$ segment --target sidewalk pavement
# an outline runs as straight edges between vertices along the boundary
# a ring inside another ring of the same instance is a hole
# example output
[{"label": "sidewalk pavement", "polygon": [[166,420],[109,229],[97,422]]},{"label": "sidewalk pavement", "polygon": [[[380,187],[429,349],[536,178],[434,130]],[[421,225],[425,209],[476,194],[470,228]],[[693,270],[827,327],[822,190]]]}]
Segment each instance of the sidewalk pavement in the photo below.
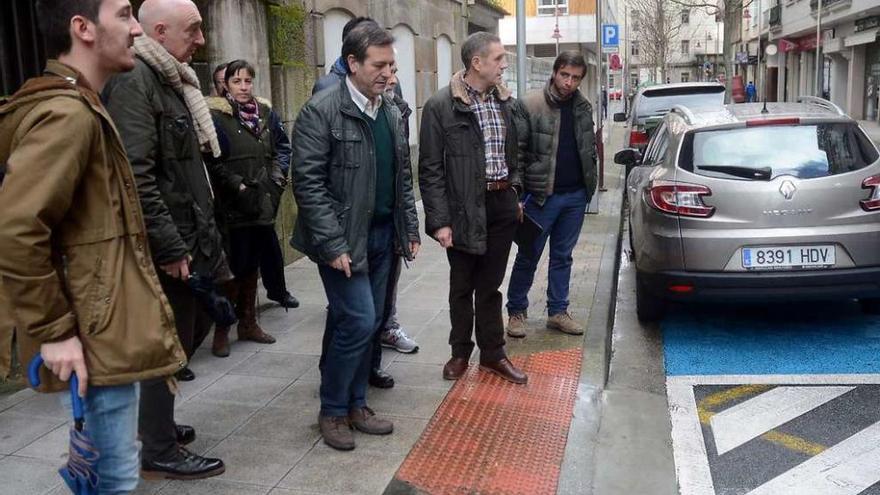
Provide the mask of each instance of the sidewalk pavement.
[{"label": "sidewalk pavement", "polygon": [[[317,427],[319,374],[317,366],[321,348],[326,300],[315,264],[304,258],[286,268],[287,283],[301,302],[301,307],[288,313],[273,304],[261,305],[260,324],[278,339],[275,345],[233,342],[231,356],[221,360],[210,355],[210,337],[190,363],[197,380],[181,384],[175,419],[196,428],[198,440],[190,446],[195,452],[222,458],[228,467],[224,475],[203,481],[141,482],[137,494],[270,494],[275,495],[425,493],[396,473],[428,426],[450,420],[447,415],[430,422],[454,383],[442,380],[442,366],[449,357],[448,265],[445,254],[433,240],[423,236],[424,245],[418,259],[401,276],[397,315],[402,326],[421,345],[418,353],[406,355],[383,350],[383,365],[394,377],[397,385],[389,390],[369,389],[368,402],[379,414],[392,417],[396,430],[388,437],[371,437],[356,433],[357,450],[339,453],[323,444]],[[547,281],[547,250],[532,288],[528,337],[518,340],[508,339],[508,352],[516,359],[549,350],[571,350],[579,362],[580,349],[585,347],[580,389],[601,387],[607,362],[607,325],[613,294],[617,238],[619,231],[621,169],[611,161],[614,146],[607,146],[606,174],[609,191],[597,194],[600,214],[586,216],[583,233],[574,252],[570,310],[577,321],[590,324],[586,337],[569,336],[544,328]],[[56,469],[66,461],[68,425],[58,397],[23,390],[0,401],[0,495],[65,494]],[[564,467],[560,456],[557,464],[568,493],[577,493],[571,487],[583,486],[592,469],[583,469],[582,455],[592,419],[579,405],[572,414],[562,411],[563,418],[574,418]],[[474,369],[455,386],[465,392],[483,378]],[[518,456],[518,452],[494,452],[502,458]],[[457,492],[472,493],[473,487],[457,486]],[[571,378],[578,384],[577,366]]]}]

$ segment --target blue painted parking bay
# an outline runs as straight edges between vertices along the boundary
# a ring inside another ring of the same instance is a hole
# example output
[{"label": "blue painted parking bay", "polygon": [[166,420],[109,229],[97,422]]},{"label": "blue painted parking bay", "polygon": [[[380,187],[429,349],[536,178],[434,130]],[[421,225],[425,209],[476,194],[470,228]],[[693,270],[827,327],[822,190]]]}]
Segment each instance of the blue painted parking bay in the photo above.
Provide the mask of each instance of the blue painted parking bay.
[{"label": "blue painted parking bay", "polygon": [[863,314],[855,302],[815,302],[795,304],[778,304],[771,306],[695,306],[674,308],[661,324],[667,375],[791,375],[880,373],[880,316]]}]

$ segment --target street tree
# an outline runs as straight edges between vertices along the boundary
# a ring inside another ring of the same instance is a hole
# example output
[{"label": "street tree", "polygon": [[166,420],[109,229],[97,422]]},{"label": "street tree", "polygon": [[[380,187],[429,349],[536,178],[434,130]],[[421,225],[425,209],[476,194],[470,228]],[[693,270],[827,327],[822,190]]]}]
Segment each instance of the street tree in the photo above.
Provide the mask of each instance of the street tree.
[{"label": "street tree", "polygon": [[638,43],[640,66],[651,69],[653,78],[660,74],[660,81],[665,83],[669,66],[672,59],[674,44],[677,39],[682,27],[680,8],[669,0],[629,0],[629,6],[633,18],[632,33],[631,38]]},{"label": "street tree", "polygon": [[680,8],[704,9],[709,15],[713,15],[722,20],[724,27],[723,46],[724,78],[726,89],[726,100],[731,102],[731,94],[734,69],[734,46],[732,41],[740,39],[742,34],[742,14],[744,10],[750,7],[754,0],[662,0],[676,5]]}]

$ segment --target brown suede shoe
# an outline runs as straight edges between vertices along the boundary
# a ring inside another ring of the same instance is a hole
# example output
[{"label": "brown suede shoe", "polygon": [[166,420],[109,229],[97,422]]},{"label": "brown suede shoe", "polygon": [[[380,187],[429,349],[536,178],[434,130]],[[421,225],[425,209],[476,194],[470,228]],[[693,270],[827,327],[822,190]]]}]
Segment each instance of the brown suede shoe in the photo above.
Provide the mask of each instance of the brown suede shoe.
[{"label": "brown suede shoe", "polygon": [[504,379],[517,384],[526,384],[528,380],[527,375],[513,365],[511,361],[506,357],[497,361],[491,362],[480,362],[480,369],[497,375]]},{"label": "brown suede shoe", "polygon": [[443,369],[443,378],[447,380],[457,380],[462,377],[465,372],[467,371],[469,364],[467,359],[452,357],[445,365]]},{"label": "brown suede shoe", "polygon": [[393,432],[393,424],[390,420],[378,418],[373,410],[366,406],[359,409],[351,410],[348,417],[350,424],[357,430],[367,434],[376,435],[386,435]]},{"label": "brown suede shoe", "polygon": [[344,451],[353,450],[355,446],[354,438],[348,418],[344,416],[319,416],[319,428],[324,441],[329,446],[335,449]]}]

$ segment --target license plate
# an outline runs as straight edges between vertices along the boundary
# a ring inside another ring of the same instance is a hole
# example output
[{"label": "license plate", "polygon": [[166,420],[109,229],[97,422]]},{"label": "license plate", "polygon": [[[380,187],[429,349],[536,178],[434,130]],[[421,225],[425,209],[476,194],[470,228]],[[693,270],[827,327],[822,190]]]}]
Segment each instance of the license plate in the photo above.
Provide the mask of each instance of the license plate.
[{"label": "license plate", "polygon": [[742,249],[742,266],[746,269],[785,269],[830,267],[835,265],[836,259],[835,245],[821,245],[819,246],[790,246],[768,247],[747,247]]}]

